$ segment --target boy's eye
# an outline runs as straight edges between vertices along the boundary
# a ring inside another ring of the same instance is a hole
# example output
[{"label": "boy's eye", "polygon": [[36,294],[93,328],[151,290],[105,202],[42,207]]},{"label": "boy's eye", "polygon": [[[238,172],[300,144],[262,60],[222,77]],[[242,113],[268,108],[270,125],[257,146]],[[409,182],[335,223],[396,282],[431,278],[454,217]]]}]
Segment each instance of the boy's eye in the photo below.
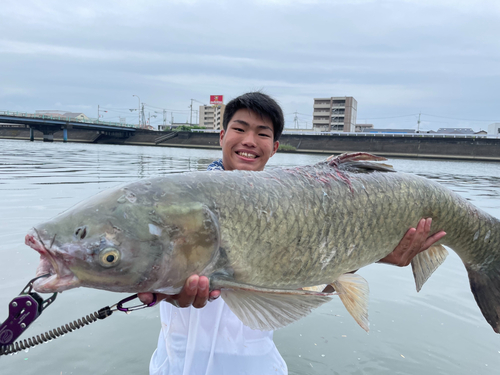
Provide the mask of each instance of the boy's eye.
[{"label": "boy's eye", "polygon": [[270,135],[268,134],[262,133],[258,135],[261,135],[259,136],[270,137]]}]

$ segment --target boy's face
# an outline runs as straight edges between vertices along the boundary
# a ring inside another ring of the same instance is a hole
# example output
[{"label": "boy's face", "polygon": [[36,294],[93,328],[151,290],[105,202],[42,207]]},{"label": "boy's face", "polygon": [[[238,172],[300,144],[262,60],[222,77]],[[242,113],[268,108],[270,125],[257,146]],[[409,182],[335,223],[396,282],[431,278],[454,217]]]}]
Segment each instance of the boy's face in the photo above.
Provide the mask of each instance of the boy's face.
[{"label": "boy's face", "polygon": [[262,171],[271,156],[275,154],[278,148],[279,142],[273,140],[274,132],[272,121],[266,118],[262,118],[252,111],[247,109],[239,109],[233,116],[229,122],[226,131],[221,130],[220,135],[220,142],[223,154],[223,163],[225,170],[241,170]]}]

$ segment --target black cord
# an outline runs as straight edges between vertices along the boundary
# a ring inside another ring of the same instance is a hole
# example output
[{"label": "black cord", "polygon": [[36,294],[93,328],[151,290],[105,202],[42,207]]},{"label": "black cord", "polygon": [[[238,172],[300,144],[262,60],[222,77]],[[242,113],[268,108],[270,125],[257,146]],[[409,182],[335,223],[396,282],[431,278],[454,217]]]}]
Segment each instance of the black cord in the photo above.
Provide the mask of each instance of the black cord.
[{"label": "black cord", "polygon": [[104,319],[111,315],[113,312],[109,306],[107,306],[87,316],[64,325],[36,336],[15,342],[9,345],[0,347],[0,356],[9,354],[13,354],[22,350],[25,350],[48,341],[55,339],[59,337],[96,321]]}]

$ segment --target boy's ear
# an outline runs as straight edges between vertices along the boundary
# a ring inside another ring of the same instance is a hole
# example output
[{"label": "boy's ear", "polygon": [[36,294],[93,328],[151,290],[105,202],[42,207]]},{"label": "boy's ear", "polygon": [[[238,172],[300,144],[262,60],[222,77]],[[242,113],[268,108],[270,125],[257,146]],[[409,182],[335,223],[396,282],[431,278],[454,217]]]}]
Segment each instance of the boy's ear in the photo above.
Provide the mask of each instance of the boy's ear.
[{"label": "boy's ear", "polygon": [[223,129],[221,129],[220,132],[220,137],[219,142],[221,147],[222,145],[223,138],[225,133]]},{"label": "boy's ear", "polygon": [[273,152],[271,156],[273,156],[277,151],[279,147],[279,141],[275,141],[273,147]]}]

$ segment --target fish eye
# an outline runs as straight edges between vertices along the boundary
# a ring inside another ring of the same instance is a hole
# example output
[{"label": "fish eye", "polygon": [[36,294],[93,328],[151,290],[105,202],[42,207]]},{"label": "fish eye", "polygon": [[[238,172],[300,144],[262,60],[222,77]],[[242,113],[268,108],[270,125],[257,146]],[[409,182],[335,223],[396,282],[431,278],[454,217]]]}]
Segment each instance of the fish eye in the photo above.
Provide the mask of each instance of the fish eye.
[{"label": "fish eye", "polygon": [[120,258],[120,253],[117,249],[113,248],[104,248],[99,254],[99,263],[104,267],[110,267],[114,266],[119,262]]}]

